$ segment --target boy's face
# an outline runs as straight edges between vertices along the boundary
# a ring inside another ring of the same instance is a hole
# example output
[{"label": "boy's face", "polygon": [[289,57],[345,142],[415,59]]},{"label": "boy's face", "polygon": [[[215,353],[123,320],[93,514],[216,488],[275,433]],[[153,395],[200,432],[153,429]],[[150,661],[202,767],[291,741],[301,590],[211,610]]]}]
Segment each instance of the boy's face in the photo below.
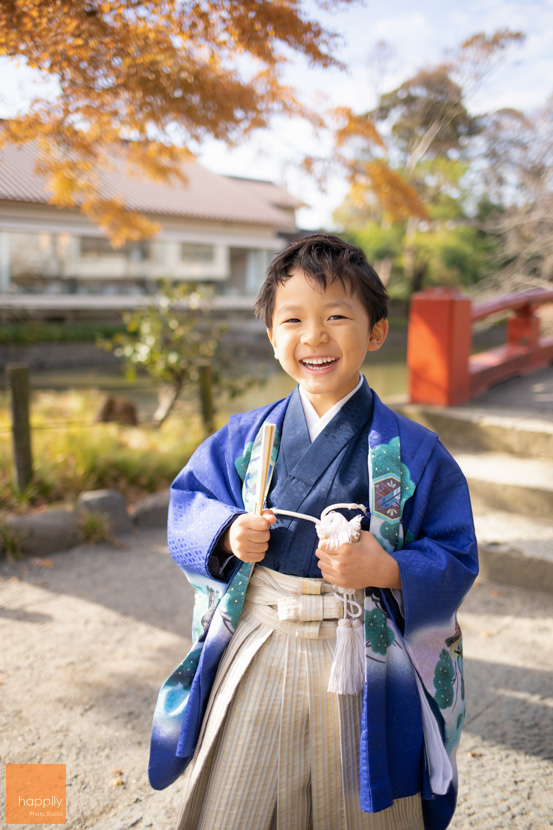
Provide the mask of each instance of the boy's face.
[{"label": "boy's face", "polygon": [[385,339],[388,329],[387,320],[381,320],[371,328],[368,315],[360,300],[336,280],[324,290],[307,279],[302,271],[292,271],[288,280],[276,290],[272,327],[268,334],[282,368],[299,383],[320,417],[358,385],[360,368],[367,352],[378,349]]}]

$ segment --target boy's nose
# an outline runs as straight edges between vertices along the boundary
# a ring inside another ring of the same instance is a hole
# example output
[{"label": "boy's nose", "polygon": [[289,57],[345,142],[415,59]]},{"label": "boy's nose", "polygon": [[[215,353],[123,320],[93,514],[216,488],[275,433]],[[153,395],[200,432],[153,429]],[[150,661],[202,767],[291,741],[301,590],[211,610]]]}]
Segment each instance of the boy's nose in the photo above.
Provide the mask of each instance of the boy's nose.
[{"label": "boy's nose", "polygon": [[315,323],[305,326],[305,328],[302,337],[304,344],[313,346],[328,342],[328,335],[323,325]]}]

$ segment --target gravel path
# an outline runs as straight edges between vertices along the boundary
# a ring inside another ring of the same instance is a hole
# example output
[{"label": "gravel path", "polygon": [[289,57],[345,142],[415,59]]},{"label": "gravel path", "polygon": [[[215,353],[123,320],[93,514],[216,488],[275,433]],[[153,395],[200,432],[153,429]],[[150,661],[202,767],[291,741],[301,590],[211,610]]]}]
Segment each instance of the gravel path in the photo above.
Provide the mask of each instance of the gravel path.
[{"label": "gravel path", "polygon": [[[65,763],[67,767],[67,826],[73,830],[121,830],[149,828],[173,830],[180,800],[179,783],[158,794],[149,787],[146,776],[151,716],[161,681],[180,660],[189,646],[191,590],[168,555],[163,531],[141,531],[118,546],[81,546],[47,559],[0,564],[0,614],[2,707],[0,713],[0,754],[6,763]],[[553,595],[482,582],[475,587],[462,609],[467,675],[468,721],[459,754],[461,796],[451,830],[546,830],[553,823]]]}]

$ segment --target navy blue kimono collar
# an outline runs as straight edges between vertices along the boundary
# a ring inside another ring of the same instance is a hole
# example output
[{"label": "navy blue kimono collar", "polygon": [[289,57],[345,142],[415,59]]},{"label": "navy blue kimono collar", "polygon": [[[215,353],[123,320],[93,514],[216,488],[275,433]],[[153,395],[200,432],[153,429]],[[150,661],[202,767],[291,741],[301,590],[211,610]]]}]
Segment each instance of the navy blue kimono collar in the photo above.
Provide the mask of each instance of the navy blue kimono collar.
[{"label": "navy blue kimono collar", "polygon": [[374,401],[372,392],[365,378],[363,383],[357,393],[350,398],[312,443],[311,442],[298,388],[291,394],[284,418],[283,427],[283,440],[279,451],[287,473],[312,488],[320,476],[322,470],[327,469],[338,454],[372,419]]}]

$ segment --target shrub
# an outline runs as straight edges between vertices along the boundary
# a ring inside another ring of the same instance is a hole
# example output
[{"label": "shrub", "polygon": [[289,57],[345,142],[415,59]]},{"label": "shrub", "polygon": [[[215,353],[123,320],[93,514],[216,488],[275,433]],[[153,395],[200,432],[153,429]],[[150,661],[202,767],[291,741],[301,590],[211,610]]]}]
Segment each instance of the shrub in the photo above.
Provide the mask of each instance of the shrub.
[{"label": "shrub", "polygon": [[7,409],[0,408],[0,509],[21,512],[37,506],[75,500],[81,491],[107,488],[120,490],[130,504],[138,497],[168,487],[204,435],[200,417],[187,411],[184,404],[177,414],[159,429],[93,423],[92,419],[101,395],[99,391],[89,390],[81,393],[72,392],[64,393],[36,392],[32,406],[32,438],[35,475],[32,482],[23,493],[18,492],[13,479],[12,446]]},{"label": "shrub", "polygon": [[107,541],[110,537],[110,523],[108,518],[100,512],[95,511],[81,510],[78,514],[78,524],[79,534],[82,541],[92,544],[97,544]]},{"label": "shrub", "polygon": [[20,559],[22,556],[22,549],[21,542],[14,530],[8,525],[4,519],[0,518],[0,558],[6,557],[7,559],[12,560]]}]

